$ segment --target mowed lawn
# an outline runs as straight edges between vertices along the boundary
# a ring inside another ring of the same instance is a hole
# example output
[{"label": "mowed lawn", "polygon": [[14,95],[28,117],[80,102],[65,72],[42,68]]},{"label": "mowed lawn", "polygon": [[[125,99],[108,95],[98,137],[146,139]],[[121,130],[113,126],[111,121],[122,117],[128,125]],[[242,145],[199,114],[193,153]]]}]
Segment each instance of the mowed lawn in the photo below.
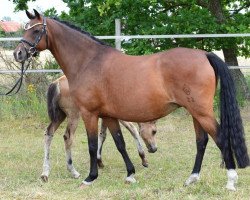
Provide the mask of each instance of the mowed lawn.
[{"label": "mowed lawn", "polygon": [[[51,164],[52,168],[48,183],[43,183],[39,177],[42,171],[43,157],[43,144],[44,130],[47,124],[40,122],[34,117],[17,120],[0,120],[0,199],[57,199],[59,200],[84,199],[164,199],[168,200],[177,199],[202,199],[206,200],[211,199],[229,199],[236,200],[250,199],[250,168],[238,170],[239,178],[236,192],[230,192],[225,189],[225,185],[227,180],[226,174],[226,170],[220,168],[220,153],[214,143],[210,138],[205,155],[201,175],[201,180],[196,184],[186,187],[183,186],[184,181],[188,178],[192,169],[196,152],[195,135],[191,116],[182,109],[156,122],[158,129],[157,135],[158,151],[153,154],[149,154],[145,148],[146,154],[149,164],[149,168],[144,168],[141,164],[134,141],[129,132],[123,128],[123,132],[125,139],[129,155],[136,168],[136,176],[137,183],[130,185],[123,183],[126,176],[126,171],[124,163],[120,155],[115,146],[110,134],[108,134],[103,149],[103,160],[105,165],[104,169],[99,170],[99,176],[92,186],[81,190],[79,186],[81,182],[87,175],[89,171],[89,158],[86,133],[81,122],[77,130],[73,151],[73,162],[76,168],[81,174],[80,179],[72,179],[66,167],[63,137],[65,125],[64,123],[56,133],[53,140],[51,150]],[[247,140],[248,149],[250,149],[250,108],[245,108],[242,112]]]}]

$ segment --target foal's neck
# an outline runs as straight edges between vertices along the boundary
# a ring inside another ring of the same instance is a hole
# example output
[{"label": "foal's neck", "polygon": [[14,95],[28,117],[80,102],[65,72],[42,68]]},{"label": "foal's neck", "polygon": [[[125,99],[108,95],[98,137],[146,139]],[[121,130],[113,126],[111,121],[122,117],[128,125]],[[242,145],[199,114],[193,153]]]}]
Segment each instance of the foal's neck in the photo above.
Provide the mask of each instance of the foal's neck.
[{"label": "foal's neck", "polygon": [[88,67],[88,63],[92,60],[96,58],[100,48],[102,49],[102,45],[92,39],[86,35],[63,24],[55,20],[49,19],[47,25],[48,23],[49,37],[49,49],[53,55],[63,71],[69,81],[74,79],[78,73],[80,68]]}]

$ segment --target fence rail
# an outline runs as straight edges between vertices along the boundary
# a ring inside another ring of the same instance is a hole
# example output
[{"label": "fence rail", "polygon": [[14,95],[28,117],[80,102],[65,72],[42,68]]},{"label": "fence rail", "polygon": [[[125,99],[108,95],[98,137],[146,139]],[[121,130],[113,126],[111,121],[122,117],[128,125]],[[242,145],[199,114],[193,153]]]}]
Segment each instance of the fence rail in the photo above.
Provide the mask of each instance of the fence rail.
[{"label": "fence rail", "polygon": [[[99,39],[110,40],[108,39],[116,40],[116,47],[117,49],[121,49],[121,41],[123,40],[127,41],[133,39],[165,39],[169,38],[173,39],[178,38],[219,38],[240,37],[250,37],[250,33],[245,33],[225,34],[188,34],[168,35],[121,35],[121,29],[120,25],[119,20],[116,20],[116,27],[115,25],[116,31],[116,35],[114,36],[94,36]],[[53,73],[57,72],[61,73],[63,71],[59,69],[37,69],[35,70],[27,70],[26,73]],[[21,37],[12,38],[14,37],[9,37],[7,38],[0,38],[0,41],[20,41]],[[20,73],[20,71],[18,70],[0,70],[0,74]],[[228,68],[233,69],[250,69],[250,66],[231,66]]]},{"label": "fence rail", "polygon": [[[177,38],[219,38],[238,37],[250,37],[250,33],[240,33],[238,34],[186,34],[168,35],[125,35],[107,36],[95,36],[96,38],[101,39],[113,39],[111,40],[118,39],[122,40],[139,39],[158,39]],[[10,37],[6,38],[0,38],[0,41],[20,41],[21,38],[20,37],[12,38],[14,37]]]}]

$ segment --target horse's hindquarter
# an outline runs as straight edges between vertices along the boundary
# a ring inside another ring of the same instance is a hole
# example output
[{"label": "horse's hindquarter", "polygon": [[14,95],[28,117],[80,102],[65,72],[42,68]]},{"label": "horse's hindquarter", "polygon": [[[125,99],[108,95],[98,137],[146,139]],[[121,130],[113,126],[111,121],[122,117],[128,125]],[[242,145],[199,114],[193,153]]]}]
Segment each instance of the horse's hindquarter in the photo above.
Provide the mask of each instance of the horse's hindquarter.
[{"label": "horse's hindquarter", "polygon": [[208,60],[206,56],[206,52],[199,50],[183,48],[177,48],[162,53],[161,65],[163,70],[165,84],[170,91],[171,89],[174,99],[175,97],[175,103],[188,109],[189,111],[194,110],[204,110],[212,108],[213,100],[215,92],[216,86],[216,80],[215,73]]},{"label": "horse's hindquarter", "polygon": [[177,48],[164,52],[147,56],[126,56],[128,55],[115,56],[108,66],[106,66],[105,77],[103,88],[106,94],[105,99],[108,102],[103,109],[104,112],[111,116],[130,121],[146,121],[155,119],[167,115],[175,109],[180,106],[186,107],[189,111],[201,109],[201,105],[204,109],[211,108],[216,85],[215,74],[207,59],[204,51],[181,48]]}]

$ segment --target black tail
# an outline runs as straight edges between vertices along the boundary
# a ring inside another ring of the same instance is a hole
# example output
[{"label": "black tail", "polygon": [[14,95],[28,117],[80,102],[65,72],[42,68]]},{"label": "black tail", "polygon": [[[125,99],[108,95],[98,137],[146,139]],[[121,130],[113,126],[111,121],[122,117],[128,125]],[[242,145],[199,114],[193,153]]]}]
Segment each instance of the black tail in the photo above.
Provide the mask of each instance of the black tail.
[{"label": "black tail", "polygon": [[231,75],[228,67],[225,62],[220,59],[219,57],[212,53],[208,53],[207,57],[210,63],[214,69],[215,73],[220,79],[220,87],[221,85],[220,94],[220,130],[218,134],[218,140],[219,144],[221,144],[223,156],[225,160],[229,158],[232,152],[237,161],[239,168],[244,168],[249,166],[249,157],[247,152],[247,148],[245,142],[244,134],[244,130],[241,117],[240,112],[236,98],[236,92],[234,82]]},{"label": "black tail", "polygon": [[58,102],[59,100],[60,95],[58,87],[56,83],[51,83],[49,86],[47,93],[47,105],[48,115],[52,123],[53,122],[59,122],[63,121],[66,117],[66,115],[62,109],[60,107]]}]

